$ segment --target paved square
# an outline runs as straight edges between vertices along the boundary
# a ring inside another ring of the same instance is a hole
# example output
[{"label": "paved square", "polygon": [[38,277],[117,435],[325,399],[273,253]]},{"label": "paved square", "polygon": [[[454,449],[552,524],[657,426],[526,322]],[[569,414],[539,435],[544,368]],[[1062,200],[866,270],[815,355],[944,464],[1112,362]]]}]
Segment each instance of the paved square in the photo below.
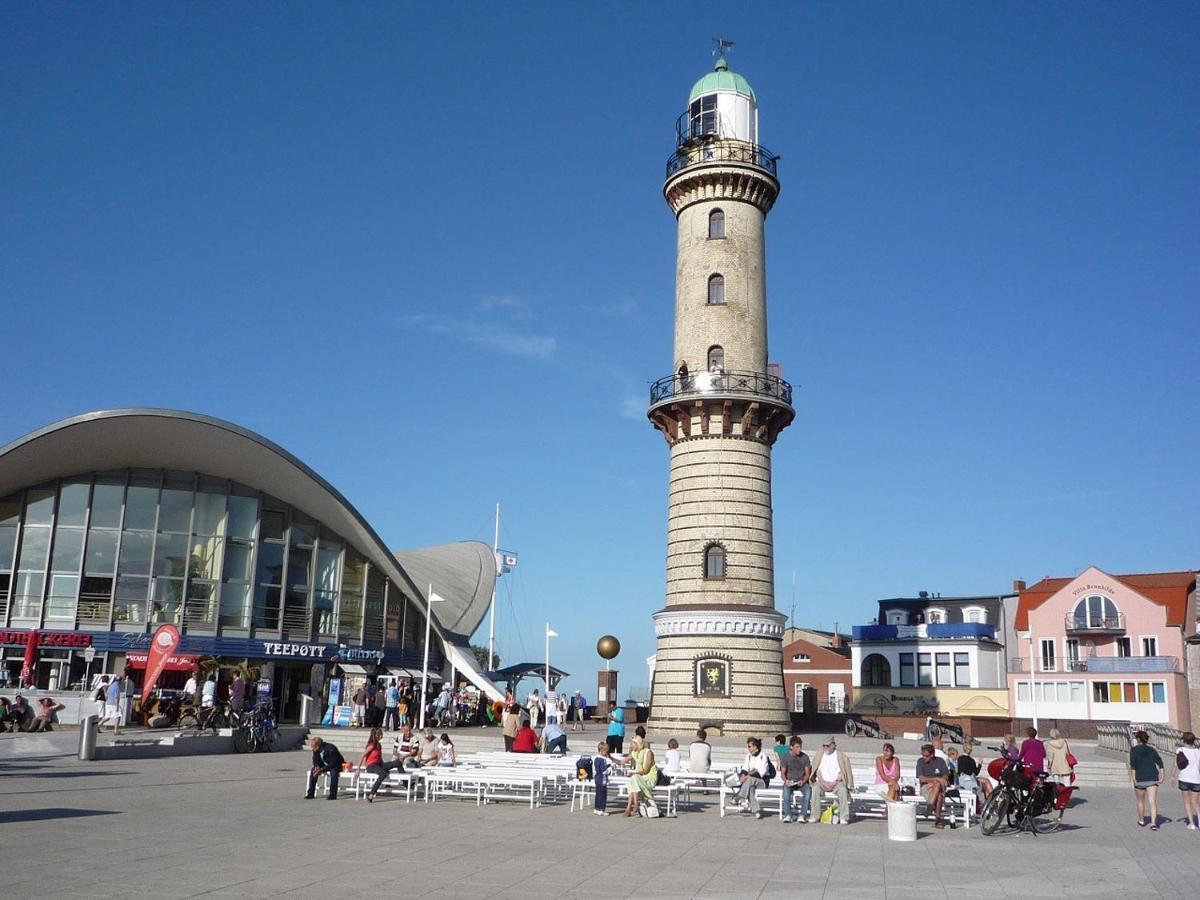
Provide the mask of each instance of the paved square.
[{"label": "paved square", "polygon": [[936,831],[922,822],[917,843],[890,843],[882,821],[861,821],[847,827],[783,824],[774,819],[719,818],[714,804],[669,820],[602,818],[557,806],[531,810],[516,803],[478,807],[466,801],[406,805],[402,800],[355,802],[350,794],[337,802],[301,800],[306,751],[271,754],[83,763],[64,757],[8,757],[0,760],[0,861],[6,897],[344,897],[394,895],[443,898],[622,897],[779,897],[872,898],[1128,896],[1196,897],[1200,892],[1200,832],[1185,831],[1178,791],[1165,789],[1160,812],[1171,819],[1156,833],[1135,827],[1132,791],[1110,788],[1083,789],[1081,802],[1067,813],[1068,830],[1049,835],[982,836],[978,828]]}]

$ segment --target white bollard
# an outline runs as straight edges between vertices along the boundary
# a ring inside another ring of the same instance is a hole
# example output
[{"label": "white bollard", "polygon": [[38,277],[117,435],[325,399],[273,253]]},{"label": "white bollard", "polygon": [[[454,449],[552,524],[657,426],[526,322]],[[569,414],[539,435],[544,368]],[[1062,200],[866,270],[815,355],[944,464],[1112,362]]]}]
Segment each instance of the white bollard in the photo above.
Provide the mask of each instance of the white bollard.
[{"label": "white bollard", "polygon": [[888,839],[894,841],[917,841],[917,827],[916,820],[917,809],[916,804],[901,802],[888,802]]}]

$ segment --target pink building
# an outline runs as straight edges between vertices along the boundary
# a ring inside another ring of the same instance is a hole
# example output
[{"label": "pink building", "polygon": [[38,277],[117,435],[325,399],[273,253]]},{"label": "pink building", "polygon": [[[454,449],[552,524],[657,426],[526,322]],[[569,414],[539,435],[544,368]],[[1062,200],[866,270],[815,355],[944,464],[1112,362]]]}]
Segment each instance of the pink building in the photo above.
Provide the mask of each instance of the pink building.
[{"label": "pink building", "polygon": [[1029,588],[1020,587],[1008,675],[1010,708],[1015,718],[1048,721],[1127,721],[1133,723],[1163,722],[1184,730],[1192,728],[1186,667],[1186,641],[1196,635],[1196,575],[1194,571],[1112,576],[1092,566],[1075,578],[1046,578]]}]

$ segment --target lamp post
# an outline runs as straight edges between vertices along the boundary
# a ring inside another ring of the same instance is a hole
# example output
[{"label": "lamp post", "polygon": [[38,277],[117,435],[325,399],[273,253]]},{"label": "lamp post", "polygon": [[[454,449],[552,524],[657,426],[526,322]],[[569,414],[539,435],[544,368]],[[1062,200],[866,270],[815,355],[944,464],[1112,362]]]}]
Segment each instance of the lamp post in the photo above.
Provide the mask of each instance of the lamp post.
[{"label": "lamp post", "polygon": [[550,638],[558,636],[557,632],[551,630],[549,623],[547,621],[545,633],[545,670],[546,690],[548,695],[551,691],[550,670],[550,657],[549,644]]},{"label": "lamp post", "polygon": [[1034,648],[1032,630],[1032,623],[1030,623],[1030,629],[1028,633],[1028,639],[1030,666],[1030,691],[1031,713],[1032,726],[1036,730],[1038,727],[1035,672],[1036,668],[1036,662],[1034,656]]},{"label": "lamp post", "polygon": [[445,599],[434,594],[432,583],[430,583],[427,598],[427,616],[425,633],[421,699],[421,706],[418,731],[423,731],[425,726],[426,710],[428,703],[428,676],[429,646],[431,631],[432,605],[435,602],[441,602]]}]

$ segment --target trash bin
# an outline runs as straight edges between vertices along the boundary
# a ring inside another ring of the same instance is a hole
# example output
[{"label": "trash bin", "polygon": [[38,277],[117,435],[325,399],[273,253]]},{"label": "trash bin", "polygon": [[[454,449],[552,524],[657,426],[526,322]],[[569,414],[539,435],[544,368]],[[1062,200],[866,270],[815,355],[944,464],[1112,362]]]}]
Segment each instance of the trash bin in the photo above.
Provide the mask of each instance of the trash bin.
[{"label": "trash bin", "polygon": [[916,815],[917,811],[916,804],[903,802],[889,802],[887,806],[888,812],[888,839],[894,841],[917,841]]}]

